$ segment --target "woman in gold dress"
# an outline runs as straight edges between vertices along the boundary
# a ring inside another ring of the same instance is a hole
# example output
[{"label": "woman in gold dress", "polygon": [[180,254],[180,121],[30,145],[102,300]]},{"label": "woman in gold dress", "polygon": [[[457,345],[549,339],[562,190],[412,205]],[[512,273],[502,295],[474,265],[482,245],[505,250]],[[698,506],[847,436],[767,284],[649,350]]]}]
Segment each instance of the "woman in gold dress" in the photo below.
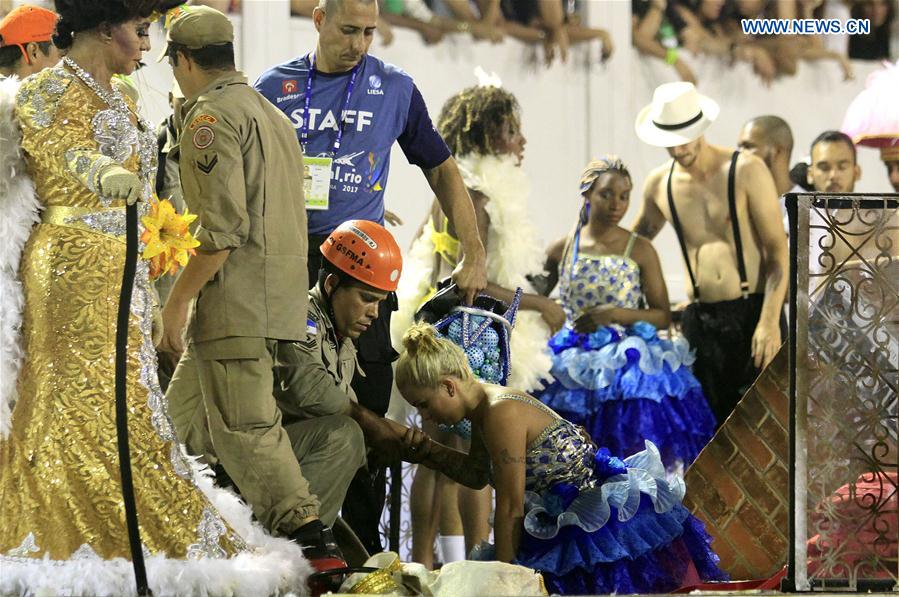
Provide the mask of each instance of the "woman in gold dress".
[{"label": "woman in gold dress", "polygon": [[[135,592],[117,456],[114,387],[115,332],[121,277],[125,261],[125,202],[139,200],[139,213],[146,213],[155,174],[156,139],[152,129],[138,114],[134,104],[111,86],[112,75],[132,73],[150,48],[148,30],[155,2],[136,0],[56,0],[61,17],[54,42],[70,51],[62,63],[24,80],[15,99],[26,164],[43,211],[24,248],[20,272],[25,298],[22,329],[23,360],[9,435],[0,440],[0,594],[127,594]],[[152,332],[152,303],[146,261],[138,262],[128,334],[128,424],[136,504],[150,587],[157,594],[271,594],[301,589],[309,568],[296,544],[268,537],[251,524],[249,511],[232,495],[217,490],[180,449],[158,384]]]}]

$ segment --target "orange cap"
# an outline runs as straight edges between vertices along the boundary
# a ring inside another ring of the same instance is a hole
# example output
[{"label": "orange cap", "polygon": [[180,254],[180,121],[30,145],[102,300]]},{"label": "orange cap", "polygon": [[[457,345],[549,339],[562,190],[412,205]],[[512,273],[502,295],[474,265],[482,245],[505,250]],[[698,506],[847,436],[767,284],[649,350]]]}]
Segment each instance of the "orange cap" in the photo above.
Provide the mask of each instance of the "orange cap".
[{"label": "orange cap", "polygon": [[325,259],[340,270],[359,281],[378,289],[390,292],[396,291],[402,268],[402,257],[400,249],[393,236],[382,226],[374,222],[363,220],[350,220],[337,227],[319,248]]},{"label": "orange cap", "polygon": [[54,32],[58,18],[57,14],[49,10],[36,6],[24,4],[18,7],[7,14],[0,22],[0,47],[17,45],[21,48],[26,44],[33,42],[50,42]]}]

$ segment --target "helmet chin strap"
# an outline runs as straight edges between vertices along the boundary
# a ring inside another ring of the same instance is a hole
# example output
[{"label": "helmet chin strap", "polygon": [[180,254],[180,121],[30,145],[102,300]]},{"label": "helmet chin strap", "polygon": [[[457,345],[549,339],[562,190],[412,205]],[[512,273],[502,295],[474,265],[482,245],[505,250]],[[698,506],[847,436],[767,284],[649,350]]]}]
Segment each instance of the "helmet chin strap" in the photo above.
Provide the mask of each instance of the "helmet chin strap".
[{"label": "helmet chin strap", "polygon": [[[324,300],[327,314],[336,330],[336,318],[333,307],[332,299],[332,295],[340,285],[341,280],[339,275],[332,273],[327,273],[324,277],[319,279],[319,283],[322,297]],[[330,292],[327,289],[327,281],[331,276],[335,276],[336,280],[334,285]],[[338,336],[342,335],[337,330]]]}]

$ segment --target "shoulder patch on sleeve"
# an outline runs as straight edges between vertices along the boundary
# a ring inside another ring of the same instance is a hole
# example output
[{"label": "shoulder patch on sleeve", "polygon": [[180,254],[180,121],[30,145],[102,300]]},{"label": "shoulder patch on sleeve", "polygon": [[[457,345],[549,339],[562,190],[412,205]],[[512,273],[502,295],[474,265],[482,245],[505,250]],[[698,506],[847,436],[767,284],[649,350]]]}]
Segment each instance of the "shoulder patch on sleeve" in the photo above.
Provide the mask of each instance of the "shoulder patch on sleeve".
[{"label": "shoulder patch on sleeve", "polygon": [[305,338],[294,343],[300,348],[308,352],[314,353],[318,344],[318,325],[316,321],[310,317],[307,319],[305,331]]},{"label": "shoulder patch on sleeve", "polygon": [[195,131],[192,140],[194,147],[198,149],[205,149],[211,146],[215,139],[215,134],[212,128],[206,125],[201,125]]},{"label": "shoulder patch on sleeve", "polygon": [[209,114],[204,113],[197,116],[193,119],[188,128],[191,130],[194,130],[198,127],[204,124],[209,125],[213,125],[218,122],[217,118]]}]

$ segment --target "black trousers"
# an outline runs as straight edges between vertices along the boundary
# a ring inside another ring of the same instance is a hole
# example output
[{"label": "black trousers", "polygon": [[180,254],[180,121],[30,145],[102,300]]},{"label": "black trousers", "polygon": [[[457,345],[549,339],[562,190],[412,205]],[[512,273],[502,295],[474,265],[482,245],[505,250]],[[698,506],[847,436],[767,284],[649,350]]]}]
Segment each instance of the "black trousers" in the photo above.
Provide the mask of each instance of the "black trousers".
[{"label": "black trousers", "polygon": [[[391,301],[385,300],[379,305],[379,317],[357,341],[359,363],[366,376],[355,375],[352,385],[360,404],[383,417],[388,410],[393,380],[392,362],[397,357],[390,340],[390,318],[393,308]],[[384,551],[380,536],[380,521],[386,498],[386,467],[370,463],[367,469],[360,469],[350,485],[342,509],[342,517],[356,534],[370,554]],[[317,283],[322,256],[318,248],[327,237],[310,235],[309,240],[308,265],[310,287]]]},{"label": "black trousers", "polygon": [[[700,383],[720,427],[759,375],[760,370],[754,366],[752,355],[752,337],[759,320],[764,299],[763,294],[752,294],[748,298],[710,303],[694,303],[688,306],[682,317],[682,331],[696,355],[693,371]],[[786,339],[786,322],[782,314],[780,324],[782,338]]]}]

